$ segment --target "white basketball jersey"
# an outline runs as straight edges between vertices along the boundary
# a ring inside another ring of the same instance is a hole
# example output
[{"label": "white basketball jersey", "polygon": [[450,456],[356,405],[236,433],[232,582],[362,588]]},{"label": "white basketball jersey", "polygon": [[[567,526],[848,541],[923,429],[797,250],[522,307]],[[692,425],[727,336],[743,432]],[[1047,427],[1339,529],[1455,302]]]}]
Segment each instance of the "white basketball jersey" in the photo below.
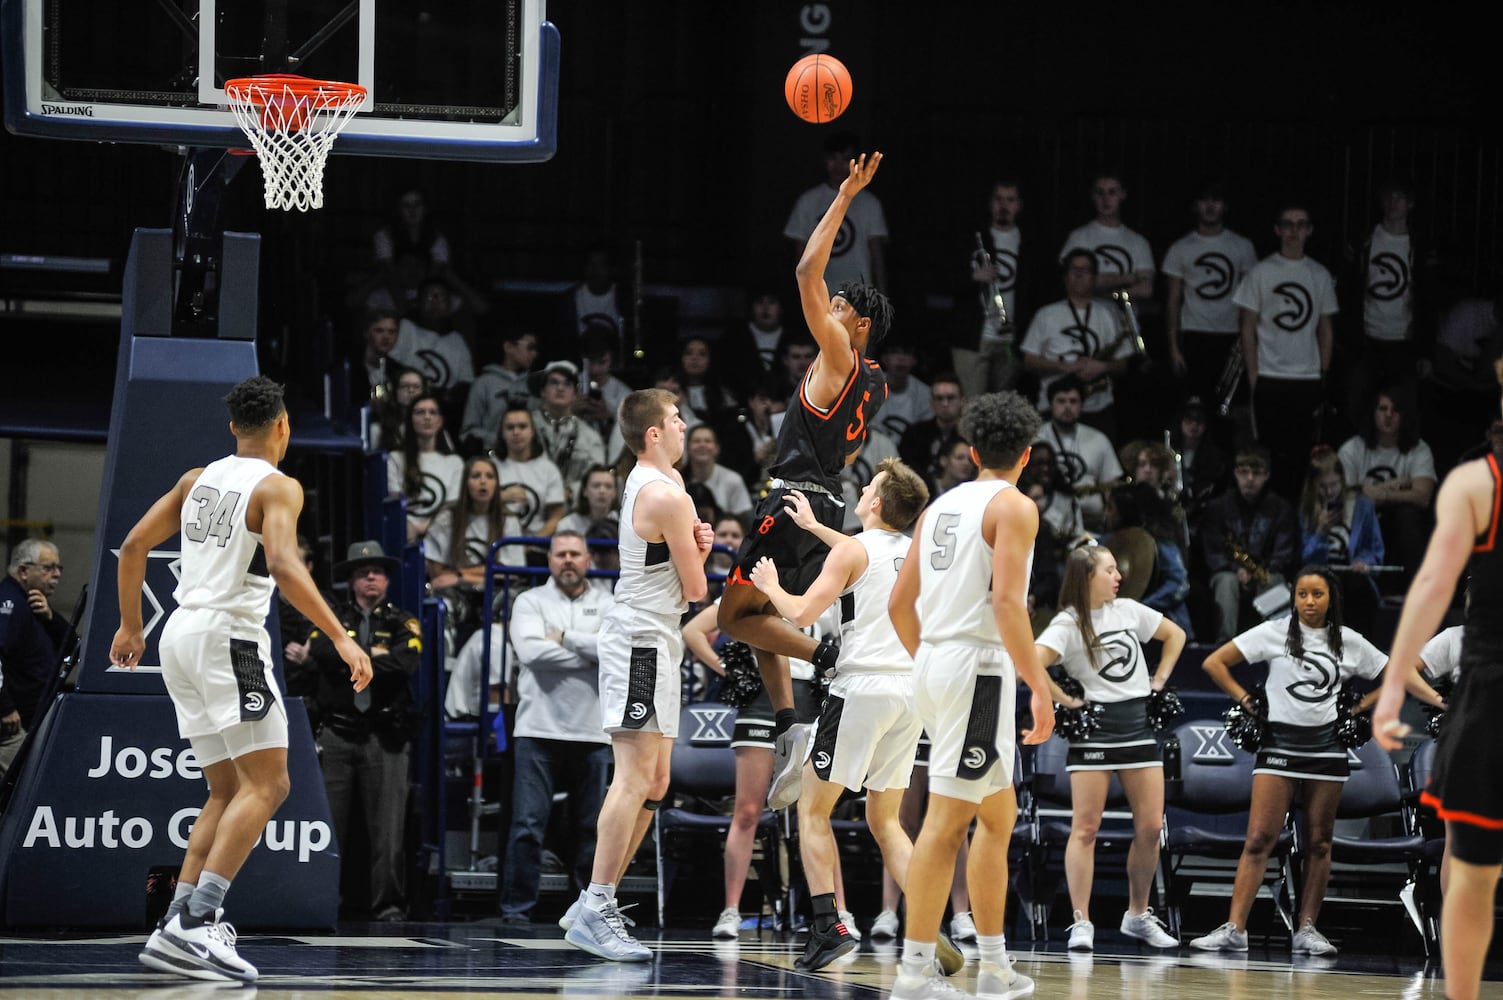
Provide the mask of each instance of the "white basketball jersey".
[{"label": "white basketball jersey", "polygon": [[228,456],[205,467],[180,511],[182,552],[180,579],[173,596],[181,608],[224,611],[260,622],[266,618],[275,585],[268,571],[261,535],[248,529],[245,518],[252,492],[264,478],[282,473],[263,459]]},{"label": "white basketball jersey", "polygon": [[909,539],[901,533],[873,528],[854,537],[867,550],[868,564],[864,572],[840,598],[841,620],[841,647],[837,667],[838,674],[880,672],[911,673],[914,661],[899,639],[888,614],[888,601],[902,563],[909,549]]},{"label": "white basketball jersey", "polygon": [[616,602],[638,610],[665,615],[682,613],[688,609],[682,586],[666,541],[648,543],[635,530],[633,521],[635,503],[643,487],[652,482],[664,482],[678,490],[683,489],[672,478],[657,470],[638,464],[629,475],[624,488],[621,507],[618,547],[620,566],[620,576],[615,592]]},{"label": "white basketball jersey", "polygon": [[[984,541],[982,526],[986,507],[1001,490],[1014,487],[1002,479],[985,479],[960,484],[936,498],[924,515],[919,549],[921,586],[917,605],[923,643],[932,644],[953,641],[1001,649],[1001,639],[991,602],[993,548]],[[1032,545],[1026,563],[1032,565]]]}]

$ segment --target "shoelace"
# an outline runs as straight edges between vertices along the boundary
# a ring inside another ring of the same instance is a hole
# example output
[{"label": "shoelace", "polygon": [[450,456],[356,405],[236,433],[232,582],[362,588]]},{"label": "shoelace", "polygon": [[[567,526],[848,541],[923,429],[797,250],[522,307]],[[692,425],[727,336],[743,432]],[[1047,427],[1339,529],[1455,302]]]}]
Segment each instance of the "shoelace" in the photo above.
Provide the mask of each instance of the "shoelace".
[{"label": "shoelace", "polygon": [[1164,921],[1157,917],[1153,909],[1150,907],[1140,916],[1158,927],[1166,933],[1168,933],[1168,928]]},{"label": "shoelace", "polygon": [[222,921],[217,921],[209,925],[207,934],[211,937],[216,938],[231,949],[235,949],[237,940],[237,932],[233,925]]},{"label": "shoelace", "polygon": [[632,936],[625,930],[626,926],[636,926],[630,918],[625,916],[622,911],[638,905],[634,903],[623,907],[611,902],[599,911],[601,916],[614,933],[623,941],[633,941]]}]

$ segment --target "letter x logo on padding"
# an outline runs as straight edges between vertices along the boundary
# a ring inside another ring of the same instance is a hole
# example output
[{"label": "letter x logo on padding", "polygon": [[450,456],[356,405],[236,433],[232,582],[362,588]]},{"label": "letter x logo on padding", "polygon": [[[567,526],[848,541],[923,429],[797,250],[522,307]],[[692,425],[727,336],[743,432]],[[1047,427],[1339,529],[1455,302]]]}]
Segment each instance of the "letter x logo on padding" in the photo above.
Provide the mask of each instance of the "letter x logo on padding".
[{"label": "letter x logo on padding", "polygon": [[689,708],[689,713],[696,725],[689,741],[695,744],[730,744],[735,715],[734,710],[728,707],[697,706]]},{"label": "letter x logo on padding", "polygon": [[1190,727],[1197,740],[1197,747],[1190,757],[1194,762],[1206,764],[1231,764],[1235,759],[1234,754],[1226,744],[1227,732],[1223,726],[1201,725]]}]

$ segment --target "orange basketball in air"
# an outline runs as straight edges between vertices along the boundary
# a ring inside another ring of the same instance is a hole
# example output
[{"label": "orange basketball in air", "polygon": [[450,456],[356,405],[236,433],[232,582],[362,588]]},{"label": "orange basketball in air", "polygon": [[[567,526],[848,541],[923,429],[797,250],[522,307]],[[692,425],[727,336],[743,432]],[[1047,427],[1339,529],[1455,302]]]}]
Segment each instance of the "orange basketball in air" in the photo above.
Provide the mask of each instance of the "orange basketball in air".
[{"label": "orange basketball in air", "polygon": [[824,53],[812,53],[801,58],[791,67],[785,82],[785,96],[789,106],[795,114],[806,122],[821,124],[839,117],[849,105],[852,94],[852,81],[848,70],[838,59]]}]

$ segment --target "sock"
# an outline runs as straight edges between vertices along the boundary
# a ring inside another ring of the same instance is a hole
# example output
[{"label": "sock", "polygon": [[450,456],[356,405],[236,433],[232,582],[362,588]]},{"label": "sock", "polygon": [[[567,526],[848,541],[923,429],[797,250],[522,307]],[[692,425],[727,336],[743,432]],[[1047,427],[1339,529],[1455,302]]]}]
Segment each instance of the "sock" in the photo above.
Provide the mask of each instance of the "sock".
[{"label": "sock", "polygon": [[173,917],[186,912],[188,898],[192,896],[196,888],[196,884],[179,880],[175,889],[174,897],[163,918],[164,924],[171,921]]},{"label": "sock", "polygon": [[839,651],[839,646],[831,643],[827,640],[821,640],[811,657],[809,661],[816,666],[821,674],[835,670]]},{"label": "sock", "polygon": [[212,920],[217,910],[221,907],[230,884],[229,880],[205,870],[200,876],[199,882],[187,902],[184,923],[200,924]]},{"label": "sock", "polygon": [[1008,965],[1005,949],[1005,935],[978,935],[977,940],[979,962],[990,963],[1005,969]]},{"label": "sock", "polygon": [[900,970],[900,975],[912,979],[926,979],[933,975],[936,946],[935,942],[922,943],[905,938],[903,946]]},{"label": "sock", "polygon": [[775,710],[774,739],[798,723],[797,713],[793,708]]},{"label": "sock", "polygon": [[598,883],[592,881],[586,891],[586,895],[583,901],[586,906],[598,912],[603,910],[605,906],[615,902],[616,885],[609,883]]},{"label": "sock", "polygon": [[817,894],[811,897],[811,909],[814,929],[822,933],[830,930],[833,925],[839,921],[838,910],[834,893]]}]

